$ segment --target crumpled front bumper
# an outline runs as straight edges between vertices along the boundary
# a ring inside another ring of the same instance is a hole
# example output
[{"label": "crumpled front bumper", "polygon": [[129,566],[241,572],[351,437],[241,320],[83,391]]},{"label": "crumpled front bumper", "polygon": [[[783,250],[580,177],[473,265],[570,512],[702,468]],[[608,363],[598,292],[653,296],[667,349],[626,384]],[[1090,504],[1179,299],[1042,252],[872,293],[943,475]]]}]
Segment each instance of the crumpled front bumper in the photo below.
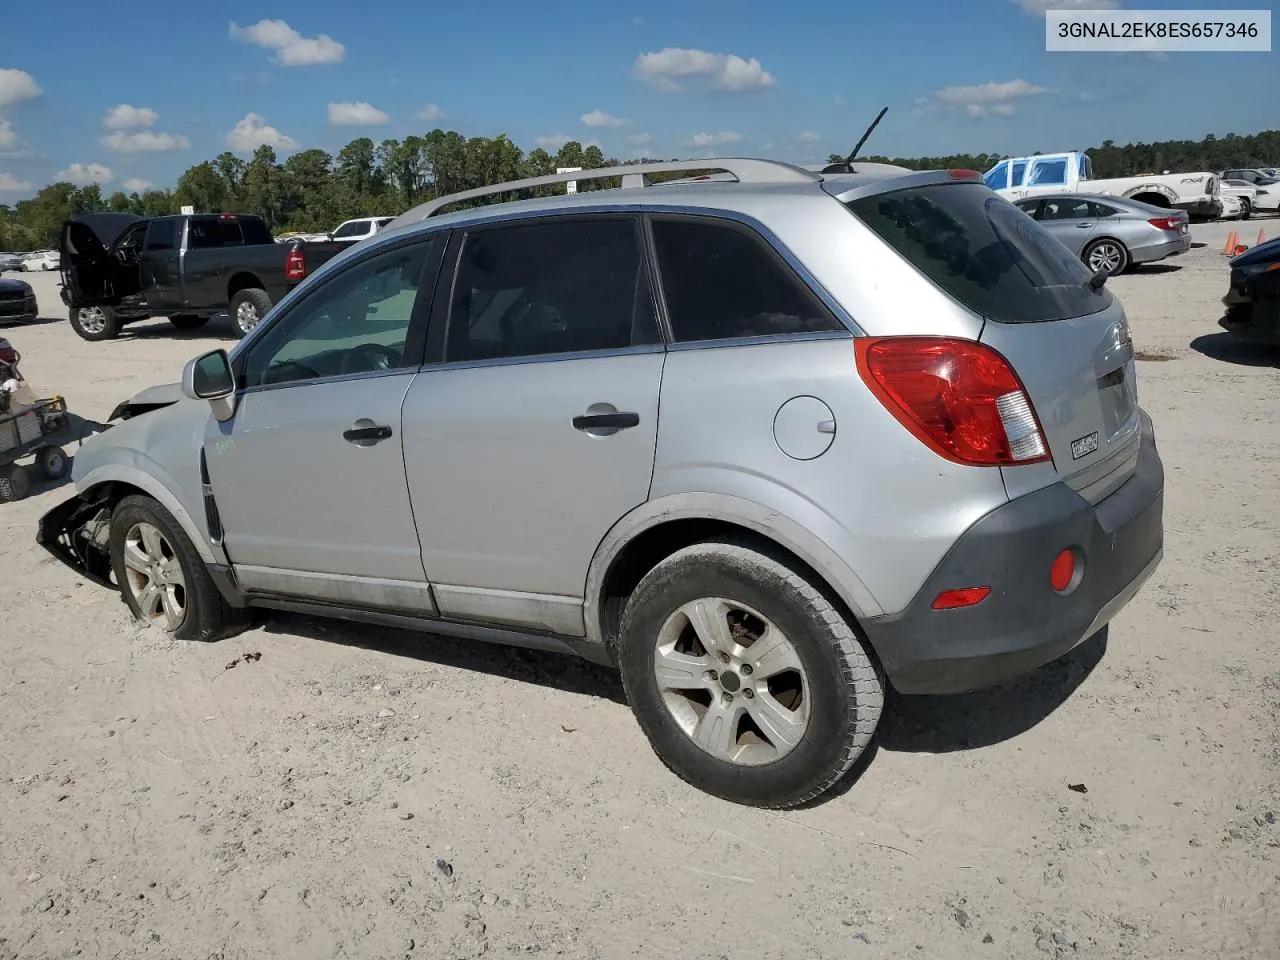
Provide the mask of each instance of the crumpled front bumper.
[{"label": "crumpled front bumper", "polygon": [[79,494],[64,501],[43,515],[38,522],[36,541],[57,559],[97,584],[113,589],[119,589],[113,581],[107,546],[111,509],[110,501],[104,492],[89,499]]}]

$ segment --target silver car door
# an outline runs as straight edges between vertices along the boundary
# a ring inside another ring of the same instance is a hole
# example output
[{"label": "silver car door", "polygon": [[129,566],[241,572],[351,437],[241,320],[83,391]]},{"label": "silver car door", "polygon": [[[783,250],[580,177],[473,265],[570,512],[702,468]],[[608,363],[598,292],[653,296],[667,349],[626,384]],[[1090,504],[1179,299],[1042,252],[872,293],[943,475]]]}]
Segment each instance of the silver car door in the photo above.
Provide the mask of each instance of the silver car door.
[{"label": "silver car door", "polygon": [[1046,230],[1079,257],[1097,227],[1097,218],[1090,203],[1086,200],[1068,196],[1054,196],[1046,199],[1037,217]]},{"label": "silver car door", "polygon": [[414,528],[403,463],[400,409],[421,362],[429,303],[445,240],[418,238],[361,257],[330,276],[253,337],[236,357],[239,398],[235,417],[222,424],[211,418],[204,443],[209,479],[224,531],[224,544],[241,584],[250,591],[425,613],[433,611]]},{"label": "silver car door", "polygon": [[433,316],[429,364],[410,388],[404,407],[405,459],[424,565],[442,616],[575,635],[583,634],[583,598],[588,567],[600,542],[615,522],[648,498],[655,452],[660,385],[665,355],[642,250],[638,217],[624,215],[542,218],[473,229],[456,241],[457,262],[447,319],[439,309]]}]

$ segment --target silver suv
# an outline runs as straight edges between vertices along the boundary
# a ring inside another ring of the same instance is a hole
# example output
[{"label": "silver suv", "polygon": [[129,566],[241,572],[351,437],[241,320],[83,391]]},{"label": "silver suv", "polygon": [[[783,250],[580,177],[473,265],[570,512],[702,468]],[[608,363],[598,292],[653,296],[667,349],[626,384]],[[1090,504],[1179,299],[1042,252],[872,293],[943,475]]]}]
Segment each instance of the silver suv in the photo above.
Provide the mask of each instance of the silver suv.
[{"label": "silver suv", "polygon": [[[117,409],[113,428],[86,441],[73,464],[78,495],[41,519],[40,542],[96,581],[119,588],[132,613],[184,639],[216,639],[244,626],[252,608],[288,609],[575,653],[617,666],[638,721],[663,763],[699,789],[744,804],[787,808],[819,796],[848,770],[874,736],[887,684],[906,694],[959,692],[1003,682],[1057,658],[1100,629],[1135,593],[1162,557],[1162,469],[1149,418],[1138,407],[1132,346],[1121,304],[1067,249],[968,170],[885,175],[815,173],[790,165],[742,158],[577,172],[471,191],[418,207],[325,265],[280,302],[243,343],[192,359],[179,384],[147,391]],[[622,187],[439,212],[489,194],[612,175]],[[653,185],[649,173],[691,173],[714,163],[721,175]]]}]

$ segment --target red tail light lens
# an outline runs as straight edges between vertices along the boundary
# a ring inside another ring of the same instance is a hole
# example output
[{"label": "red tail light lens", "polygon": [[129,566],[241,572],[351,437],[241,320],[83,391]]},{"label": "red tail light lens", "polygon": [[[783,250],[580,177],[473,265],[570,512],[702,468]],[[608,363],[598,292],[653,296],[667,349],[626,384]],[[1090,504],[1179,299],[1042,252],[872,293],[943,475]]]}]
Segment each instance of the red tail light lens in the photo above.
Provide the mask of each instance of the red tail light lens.
[{"label": "red tail light lens", "polygon": [[295,248],[289,252],[286,258],[285,271],[286,278],[290,280],[301,280],[305,278],[306,273],[305,258],[301,248]]},{"label": "red tail light lens", "polygon": [[1161,217],[1147,220],[1149,224],[1163,230],[1174,230],[1178,229],[1181,222],[1181,218],[1175,217]]},{"label": "red tail light lens", "polygon": [[993,349],[973,341],[946,337],[909,336],[905,337],[860,338],[855,341],[858,371],[866,384],[894,417],[931,450],[948,460],[967,465],[994,466],[1036,463],[1051,460],[1047,443],[1029,397],[1008,361]]},{"label": "red tail light lens", "polygon": [[991,592],[991,588],[984,586],[948,590],[940,593],[931,604],[933,610],[942,610],[957,609],[976,605],[986,598]]}]

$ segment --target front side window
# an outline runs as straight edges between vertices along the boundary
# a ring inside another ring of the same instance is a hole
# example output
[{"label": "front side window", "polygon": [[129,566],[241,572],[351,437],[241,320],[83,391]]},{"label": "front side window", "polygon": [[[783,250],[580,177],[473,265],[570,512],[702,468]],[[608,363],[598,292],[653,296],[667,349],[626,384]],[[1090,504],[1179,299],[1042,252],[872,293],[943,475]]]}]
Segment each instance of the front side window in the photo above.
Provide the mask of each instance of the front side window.
[{"label": "front side window", "polygon": [[660,343],[647,273],[641,252],[637,221],[631,217],[600,218],[574,217],[485,228],[469,232],[461,248],[448,324],[446,361],[458,362],[616,349]]},{"label": "front side window", "polygon": [[1016,187],[1022,186],[1027,163],[1024,159],[1014,163],[1012,170],[1011,186]]},{"label": "front side window", "polygon": [[841,324],[758,235],[738,226],[706,219],[654,219],[653,232],[657,263],[674,338],[678,343],[843,330]]},{"label": "front side window", "polygon": [[369,232],[369,225],[368,221],[351,221],[343,224],[335,231],[333,235],[335,239],[344,239],[348,238],[361,237]]},{"label": "front side window", "polygon": [[250,345],[244,368],[244,385],[249,388],[321,378],[399,369],[414,360],[406,356],[406,343],[422,278],[434,240],[423,240],[373,256],[329,278]]}]

